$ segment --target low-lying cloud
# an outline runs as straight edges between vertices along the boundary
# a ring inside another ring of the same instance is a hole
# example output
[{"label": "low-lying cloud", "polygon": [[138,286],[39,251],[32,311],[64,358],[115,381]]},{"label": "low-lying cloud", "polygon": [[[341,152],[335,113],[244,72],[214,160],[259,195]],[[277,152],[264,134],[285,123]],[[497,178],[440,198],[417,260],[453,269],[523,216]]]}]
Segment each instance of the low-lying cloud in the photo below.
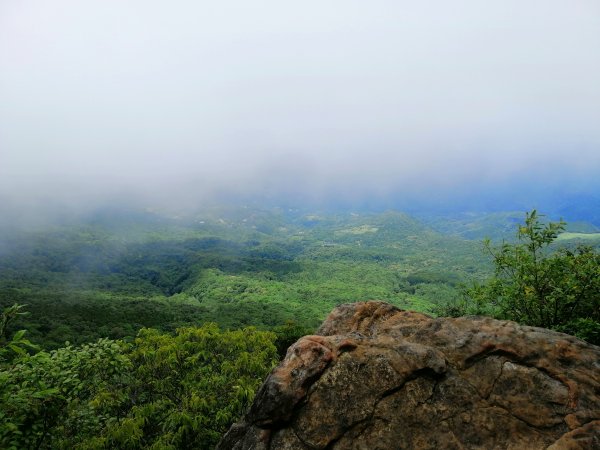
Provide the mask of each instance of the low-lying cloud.
[{"label": "low-lying cloud", "polygon": [[485,186],[518,184],[597,192],[600,170],[600,7],[595,1],[423,1],[244,2],[140,1],[25,0],[0,3],[0,197],[15,202],[36,199],[88,202],[127,195],[171,203],[177,198],[192,202],[215,193],[357,197],[465,193]]}]

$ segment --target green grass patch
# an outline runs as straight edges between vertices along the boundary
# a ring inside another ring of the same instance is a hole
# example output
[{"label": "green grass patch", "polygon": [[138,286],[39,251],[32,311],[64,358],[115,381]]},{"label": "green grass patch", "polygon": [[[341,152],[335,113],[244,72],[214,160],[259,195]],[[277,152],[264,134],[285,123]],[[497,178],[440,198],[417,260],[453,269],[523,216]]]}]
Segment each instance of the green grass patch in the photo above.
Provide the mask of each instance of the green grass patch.
[{"label": "green grass patch", "polygon": [[575,240],[575,239],[589,241],[600,241],[600,233],[588,233],[568,232],[564,232],[559,235],[556,240],[558,241]]}]

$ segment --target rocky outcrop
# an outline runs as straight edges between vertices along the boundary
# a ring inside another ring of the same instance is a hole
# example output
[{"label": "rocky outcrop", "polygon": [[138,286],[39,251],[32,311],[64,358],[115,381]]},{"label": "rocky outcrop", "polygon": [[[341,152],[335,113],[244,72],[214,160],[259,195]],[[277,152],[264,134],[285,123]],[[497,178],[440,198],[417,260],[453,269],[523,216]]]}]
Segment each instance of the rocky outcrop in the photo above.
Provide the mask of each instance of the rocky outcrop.
[{"label": "rocky outcrop", "polygon": [[306,336],[290,347],[284,360],[268,377],[244,419],[232,427],[219,444],[218,449],[296,450],[319,449],[590,449],[600,448],[600,349],[568,335],[483,317],[433,318],[415,312],[403,311],[381,301],[341,305],[330,314],[315,336]]}]

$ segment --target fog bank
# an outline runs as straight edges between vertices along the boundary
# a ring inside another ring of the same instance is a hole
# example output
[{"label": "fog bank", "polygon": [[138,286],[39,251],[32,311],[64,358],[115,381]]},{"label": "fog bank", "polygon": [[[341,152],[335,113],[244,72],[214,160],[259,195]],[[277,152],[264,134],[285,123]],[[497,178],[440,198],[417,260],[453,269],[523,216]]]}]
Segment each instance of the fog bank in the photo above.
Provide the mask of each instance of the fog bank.
[{"label": "fog bank", "polygon": [[600,5],[592,0],[516,2],[374,1],[287,2],[226,0],[218,3],[183,1],[22,0],[0,2],[0,201],[30,209],[39,204],[89,205],[123,200],[183,206],[228,196],[356,203],[405,201],[438,203],[487,195],[524,196],[523,203],[535,203],[536,196],[598,194],[600,171]]}]

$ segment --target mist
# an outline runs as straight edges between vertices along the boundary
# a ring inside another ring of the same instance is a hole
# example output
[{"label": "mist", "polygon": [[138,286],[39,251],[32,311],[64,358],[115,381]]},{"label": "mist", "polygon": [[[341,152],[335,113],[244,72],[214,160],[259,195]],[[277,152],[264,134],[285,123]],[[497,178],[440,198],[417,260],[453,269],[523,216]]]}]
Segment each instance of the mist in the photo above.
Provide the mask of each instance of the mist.
[{"label": "mist", "polygon": [[6,210],[20,210],[22,216],[37,216],[44,209],[85,208],[122,202],[185,208],[224,198],[257,199],[273,202],[329,203],[368,206],[486,208],[535,206],[599,196],[600,182],[600,4],[591,0],[517,2],[439,1],[409,2],[404,1],[256,2],[126,1],[0,1],[0,201]]}]

